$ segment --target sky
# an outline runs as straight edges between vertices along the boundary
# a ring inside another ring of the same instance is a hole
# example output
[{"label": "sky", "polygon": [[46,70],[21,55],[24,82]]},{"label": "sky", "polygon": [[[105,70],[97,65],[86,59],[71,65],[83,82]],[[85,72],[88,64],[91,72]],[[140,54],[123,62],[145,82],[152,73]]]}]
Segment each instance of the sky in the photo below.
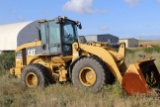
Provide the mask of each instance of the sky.
[{"label": "sky", "polygon": [[52,19],[59,16],[65,16],[71,19],[80,21],[82,24],[82,29],[78,31],[80,36],[81,35],[85,35],[106,34],[111,34],[116,36],[120,38],[134,38],[146,40],[160,40],[160,0],[1,0],[0,7],[0,25],[21,22],[37,20],[42,19]]}]

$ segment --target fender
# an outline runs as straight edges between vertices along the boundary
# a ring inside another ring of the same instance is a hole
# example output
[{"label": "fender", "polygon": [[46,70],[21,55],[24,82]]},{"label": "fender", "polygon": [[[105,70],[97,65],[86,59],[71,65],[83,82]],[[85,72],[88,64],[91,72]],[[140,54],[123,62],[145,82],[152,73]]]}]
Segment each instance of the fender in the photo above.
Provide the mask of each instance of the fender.
[{"label": "fender", "polygon": [[92,54],[98,57],[107,64],[113,75],[116,77],[120,84],[122,83],[122,76],[119,69],[118,68],[118,67],[113,57],[108,51],[101,47],[94,46],[85,44],[79,44],[80,49],[87,52]]}]

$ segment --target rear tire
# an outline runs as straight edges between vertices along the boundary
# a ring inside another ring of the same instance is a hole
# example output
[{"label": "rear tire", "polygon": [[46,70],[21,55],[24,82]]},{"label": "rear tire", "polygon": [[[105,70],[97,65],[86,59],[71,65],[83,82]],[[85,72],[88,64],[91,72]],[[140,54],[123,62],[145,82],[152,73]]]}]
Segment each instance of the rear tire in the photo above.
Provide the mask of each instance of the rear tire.
[{"label": "rear tire", "polygon": [[97,92],[101,90],[104,85],[106,80],[105,71],[105,70],[102,64],[97,59],[93,58],[85,58],[87,57],[80,59],[74,66],[72,72],[72,81],[74,86],[80,89],[85,90],[89,88],[90,89],[95,92]]},{"label": "rear tire", "polygon": [[48,75],[47,77],[48,73],[45,67],[39,64],[31,64],[27,66],[23,69],[21,76],[21,81],[22,85],[26,87],[33,88],[39,87],[42,88],[46,86],[46,84],[47,86],[49,82],[48,80],[49,76]]}]

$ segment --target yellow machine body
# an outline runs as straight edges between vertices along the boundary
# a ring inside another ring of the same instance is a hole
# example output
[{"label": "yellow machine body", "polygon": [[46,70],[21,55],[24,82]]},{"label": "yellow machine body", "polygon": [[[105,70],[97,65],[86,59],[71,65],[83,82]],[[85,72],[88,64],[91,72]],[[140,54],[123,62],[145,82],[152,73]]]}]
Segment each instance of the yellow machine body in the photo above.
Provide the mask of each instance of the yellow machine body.
[{"label": "yellow machine body", "polygon": [[[103,63],[103,67],[106,67],[113,76],[113,77],[117,79],[127,93],[131,95],[134,95],[138,93],[149,93],[152,87],[153,88],[159,88],[160,78],[159,72],[158,71],[154,63],[154,60],[152,59],[151,58],[139,61],[126,67],[125,60],[125,50],[126,48],[124,43],[119,44],[119,50],[117,51],[109,47],[110,46],[106,43],[94,42],[89,42],[86,44],[79,43],[78,41],[72,43],[72,54],[70,55],[65,55],[65,56],[60,53],[52,54],[35,54],[37,50],[36,48],[41,46],[44,47],[42,42],[40,39],[39,41],[35,40],[35,41],[28,43],[23,44],[16,49],[15,55],[15,67],[10,69],[10,73],[17,76],[17,77],[22,78],[25,74],[24,80],[26,83],[28,87],[37,87],[40,82],[42,82],[37,80],[41,78],[36,75],[37,71],[33,72],[32,73],[32,69],[26,67],[30,66],[29,65],[38,67],[40,65],[44,66],[39,68],[45,68],[44,72],[45,72],[46,78],[52,83],[59,81],[60,82],[64,82],[70,80],[76,80],[72,82],[75,84],[77,80],[74,79],[79,78],[78,82],[82,84],[82,88],[83,90],[85,86],[89,88],[93,86],[93,90],[95,88],[94,84],[98,84],[97,81],[101,82],[98,78],[102,78],[97,74],[102,72],[95,71],[97,69],[96,67],[92,67],[92,64],[90,64],[92,60],[96,63],[97,63],[97,67],[102,67],[101,63]],[[79,66],[82,66],[82,69],[79,70],[79,74],[73,74],[73,72],[77,72],[76,71]],[[26,50],[31,47],[35,47],[35,50],[31,51]],[[22,58],[17,57],[17,53],[21,53]],[[22,73],[27,69],[31,70],[24,74]],[[97,58],[101,62],[96,62]],[[80,64],[80,62],[84,62],[84,64]],[[102,73],[102,76],[107,75]],[[76,66],[77,62],[79,65]],[[105,71],[106,69],[102,70],[101,71]],[[105,83],[103,82],[102,81],[102,85]],[[88,58],[92,58],[91,60]],[[77,75],[77,77],[73,76]],[[89,64],[87,62],[88,60]]]}]

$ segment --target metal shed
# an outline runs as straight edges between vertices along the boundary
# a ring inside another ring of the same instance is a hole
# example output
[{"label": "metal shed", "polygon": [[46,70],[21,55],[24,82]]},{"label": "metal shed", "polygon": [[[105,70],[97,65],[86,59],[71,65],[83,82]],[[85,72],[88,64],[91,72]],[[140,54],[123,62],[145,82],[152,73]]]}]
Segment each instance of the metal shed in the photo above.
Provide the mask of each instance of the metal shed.
[{"label": "metal shed", "polygon": [[137,47],[138,46],[138,42],[139,42],[137,39],[133,38],[123,38],[118,41],[120,42],[124,42],[125,43],[127,48],[132,47]]},{"label": "metal shed", "polygon": [[[96,35],[92,35],[80,36],[81,38],[80,39],[83,37],[85,37],[86,40],[89,41],[104,42],[107,42],[111,44],[116,44],[119,40],[119,38],[113,35],[109,34],[98,34]],[[83,41],[82,39],[81,41]]]},{"label": "metal shed", "polygon": [[0,52],[5,51],[14,51],[17,47],[18,46],[24,43],[32,41],[36,39],[38,40],[39,38],[39,26],[37,21],[30,21],[28,22],[24,22],[12,24],[2,25],[0,25]]},{"label": "metal shed", "polygon": [[80,41],[83,43],[87,43],[87,41],[85,37],[86,36],[79,36]]}]

